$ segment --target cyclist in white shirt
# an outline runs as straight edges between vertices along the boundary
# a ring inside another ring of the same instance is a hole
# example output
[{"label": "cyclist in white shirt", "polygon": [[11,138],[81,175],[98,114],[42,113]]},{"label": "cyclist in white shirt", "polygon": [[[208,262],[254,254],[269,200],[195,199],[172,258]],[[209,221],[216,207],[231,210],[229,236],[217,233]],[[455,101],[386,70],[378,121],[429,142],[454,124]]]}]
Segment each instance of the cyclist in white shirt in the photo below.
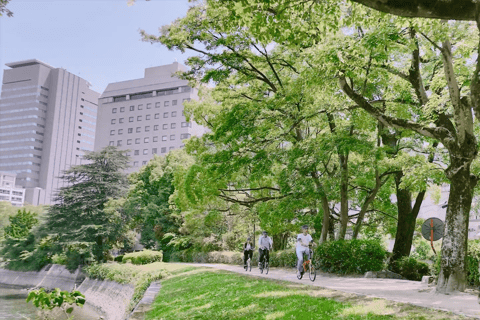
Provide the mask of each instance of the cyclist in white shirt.
[{"label": "cyclist in white shirt", "polygon": [[268,235],[267,231],[263,231],[262,234],[259,239],[259,267],[260,267],[263,256],[265,255],[266,261],[269,262],[269,250],[271,250],[273,245],[273,241],[272,240]]},{"label": "cyclist in white shirt", "polygon": [[297,236],[296,252],[298,261],[297,266],[298,269],[303,276],[304,271],[303,264],[303,257],[304,253],[307,254],[308,260],[311,258],[311,254],[309,245],[312,243],[314,246],[313,240],[310,234],[308,234],[308,227],[309,226],[306,225],[302,226],[302,233]]},{"label": "cyclist in white shirt", "polygon": [[248,237],[246,242],[244,244],[244,267],[246,267],[248,258],[252,259],[254,246],[252,242],[250,237]]}]

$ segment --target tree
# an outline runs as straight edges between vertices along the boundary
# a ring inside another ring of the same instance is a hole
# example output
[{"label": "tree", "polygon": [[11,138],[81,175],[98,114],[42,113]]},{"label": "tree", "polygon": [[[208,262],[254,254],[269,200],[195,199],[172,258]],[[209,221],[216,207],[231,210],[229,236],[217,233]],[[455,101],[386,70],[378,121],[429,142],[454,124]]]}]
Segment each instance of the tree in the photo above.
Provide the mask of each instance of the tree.
[{"label": "tree", "polygon": [[18,210],[18,213],[16,215],[9,217],[10,224],[4,228],[4,233],[6,238],[21,239],[26,238],[30,232],[33,227],[38,224],[39,221],[37,217],[38,215],[33,212],[27,211],[24,209],[22,210]]},{"label": "tree", "polygon": [[88,163],[71,167],[65,171],[62,177],[66,185],[59,190],[56,199],[56,204],[50,207],[47,219],[47,229],[58,238],[58,242],[66,247],[77,246],[87,246],[95,256],[97,261],[103,261],[106,253],[123,233],[128,222],[128,217],[122,216],[116,211],[105,212],[104,208],[109,199],[116,199],[125,195],[128,185],[127,176],[123,171],[127,168],[128,158],[124,152],[109,146],[97,152],[92,152],[85,154],[84,158]]},{"label": "tree", "polygon": [[0,16],[3,16],[3,14],[7,14],[8,17],[13,17],[13,12],[11,11],[7,8],[6,7],[10,1],[11,0],[0,0]]}]

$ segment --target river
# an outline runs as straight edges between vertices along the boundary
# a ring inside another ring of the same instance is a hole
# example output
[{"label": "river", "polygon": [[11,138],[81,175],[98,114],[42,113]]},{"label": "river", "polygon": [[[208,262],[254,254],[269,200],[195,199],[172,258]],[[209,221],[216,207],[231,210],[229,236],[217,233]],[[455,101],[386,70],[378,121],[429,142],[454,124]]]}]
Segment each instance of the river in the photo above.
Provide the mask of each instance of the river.
[{"label": "river", "polygon": [[[33,320],[37,318],[35,316],[36,308],[30,303],[26,304],[26,300],[28,293],[28,291],[24,289],[16,289],[0,286],[0,320],[6,320],[29,319]],[[75,307],[74,316],[74,320],[90,320],[99,319],[99,316],[89,306],[85,305],[83,308]],[[58,319],[66,319],[63,315]]]}]

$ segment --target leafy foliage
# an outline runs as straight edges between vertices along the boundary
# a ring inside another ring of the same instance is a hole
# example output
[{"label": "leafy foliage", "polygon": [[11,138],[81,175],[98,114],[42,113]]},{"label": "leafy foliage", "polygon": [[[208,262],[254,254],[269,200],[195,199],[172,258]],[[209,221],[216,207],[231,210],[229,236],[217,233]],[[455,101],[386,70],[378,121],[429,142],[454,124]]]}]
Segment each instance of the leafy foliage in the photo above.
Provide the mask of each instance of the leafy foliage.
[{"label": "leafy foliage", "polygon": [[42,310],[52,310],[58,308],[62,310],[67,319],[72,319],[68,316],[74,311],[74,306],[78,306],[82,307],[85,303],[85,296],[78,291],[75,290],[71,292],[66,291],[62,291],[58,288],[55,288],[52,292],[47,292],[42,288],[30,291],[27,297],[26,301],[27,303],[31,301],[34,306]]},{"label": "leafy foliage", "polygon": [[147,264],[155,262],[160,262],[162,261],[163,255],[161,251],[143,250],[139,252],[129,253],[124,255],[121,262],[125,263],[130,262],[134,264]]},{"label": "leafy foliage", "polygon": [[10,224],[4,228],[5,237],[20,240],[18,239],[23,239],[27,237],[33,227],[39,223],[36,213],[27,211],[25,209],[17,211],[19,212],[15,215],[10,217],[9,216]]},{"label": "leafy foliage", "polygon": [[389,265],[389,269],[393,272],[397,273],[401,275],[408,280],[419,281],[421,280],[423,276],[430,274],[430,269],[429,265],[423,262],[418,261],[412,257],[402,257],[401,259],[394,261]]}]

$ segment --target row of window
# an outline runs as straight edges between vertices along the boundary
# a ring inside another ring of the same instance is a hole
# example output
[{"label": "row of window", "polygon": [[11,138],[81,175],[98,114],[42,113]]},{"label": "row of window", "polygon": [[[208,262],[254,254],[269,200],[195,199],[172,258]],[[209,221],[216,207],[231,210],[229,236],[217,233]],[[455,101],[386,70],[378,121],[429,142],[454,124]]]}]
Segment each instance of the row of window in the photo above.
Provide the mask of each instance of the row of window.
[{"label": "row of window", "polygon": [[17,120],[24,119],[35,118],[40,119],[45,121],[46,119],[42,117],[35,115],[27,115],[25,116],[21,116],[6,118],[2,118],[1,117],[0,122],[7,121]]},{"label": "row of window", "polygon": [[[119,107],[121,108],[114,107],[116,108],[112,108],[112,113],[117,113],[118,109],[121,113],[125,112],[126,108],[127,107]],[[152,107],[153,103],[147,103],[146,105],[146,109],[152,109]],[[164,101],[164,107],[166,107],[170,106],[170,101]],[[161,106],[161,102],[156,102],[155,104],[155,108],[160,108]],[[143,110],[143,104],[139,104],[137,107],[137,110]],[[135,105],[131,105],[129,108],[129,111],[135,111]],[[177,104],[177,100],[172,100],[172,106],[176,106]],[[190,98],[185,98],[187,99],[183,99],[183,101],[190,101]]]},{"label": "row of window", "polygon": [[95,133],[95,129],[94,129],[87,127],[78,126],[79,129],[85,129]]},{"label": "row of window", "polygon": [[15,158],[35,157],[36,158],[41,159],[41,156],[36,155],[32,154],[15,154],[13,155],[4,155],[0,156],[0,159]]},{"label": "row of window", "polygon": [[18,94],[6,97],[3,97],[2,100],[17,98],[21,97],[32,96],[42,96],[46,98],[48,98],[49,97],[38,92],[30,92],[32,93],[28,93]]},{"label": "row of window", "polygon": [[[135,139],[127,139],[126,142],[127,145],[132,145],[134,140],[135,140],[135,144],[140,144],[141,142],[141,138],[137,138]],[[190,138],[191,134],[185,133],[187,134],[181,134],[180,137],[181,140]],[[142,139],[144,143],[149,143],[150,141],[150,137],[146,137]],[[116,146],[122,146],[123,144],[123,140],[117,140]],[[168,135],[163,135],[161,141],[168,141]],[[157,136],[152,137],[152,142],[158,142],[159,137]],[[171,135],[170,136],[170,141],[176,140],[175,139],[175,134]],[[113,146],[115,145],[115,141],[109,141],[109,146]]]},{"label": "row of window", "polygon": [[78,133],[78,136],[85,136],[95,139],[95,136],[90,135],[86,133]]},{"label": "row of window", "polygon": [[97,111],[98,110],[88,107],[89,106],[80,105],[81,108],[87,109],[96,113]]},{"label": "row of window", "polygon": [[32,85],[31,86],[17,87],[6,89],[7,88],[2,88],[2,92],[16,91],[29,89],[34,88],[39,88],[44,90],[49,91],[49,89],[42,86]]},{"label": "row of window", "polygon": [[40,164],[38,163],[33,162],[29,161],[30,162],[15,162],[5,163],[1,163],[0,166],[7,166],[24,165],[31,165],[40,166]]},{"label": "row of window", "polygon": [[11,193],[10,192],[10,190],[0,189],[0,194],[13,194],[11,195],[19,196],[23,196],[23,193],[18,191],[13,191],[12,189]]},{"label": "row of window", "polygon": [[107,97],[102,99],[102,103],[120,102],[129,100],[133,100],[153,97],[158,96],[162,96],[174,94],[184,92],[191,92],[191,88],[188,86],[183,86],[181,87],[173,88],[143,92],[113,97]]},{"label": "row of window", "polygon": [[46,110],[40,109],[36,107],[32,107],[34,108],[17,109],[8,110],[4,111],[0,111],[0,115],[3,114],[16,113],[26,111],[43,111],[41,112],[46,113]]},{"label": "row of window", "polygon": [[[118,135],[122,135],[124,133],[124,129],[118,129],[118,131],[116,130],[110,130],[110,135],[113,136],[117,132]],[[160,127],[160,125],[153,125],[153,131],[158,131]],[[142,131],[142,127],[136,127],[135,133],[141,133]],[[145,126],[144,128],[144,132],[149,132],[151,128],[151,126]],[[170,123],[170,129],[176,129],[176,123]],[[169,126],[168,124],[163,124],[162,127],[163,130],[168,130]],[[128,128],[127,130],[128,134],[134,133],[133,132],[133,128]],[[184,127],[184,123],[182,123],[182,127]]]},{"label": "row of window", "polygon": [[8,103],[0,102],[0,108],[3,108],[8,106],[23,105],[24,105],[28,103],[39,103],[43,105],[47,106],[47,103],[39,101],[40,100],[35,99],[35,100],[28,101],[24,101],[14,102]]},{"label": "row of window", "polygon": [[21,146],[19,147],[14,147],[4,148],[0,148],[0,151],[5,151],[22,150],[29,149],[41,151],[43,150],[42,148],[38,148],[33,146]]},{"label": "row of window", "polygon": [[94,126],[96,125],[96,122],[92,122],[84,119],[79,119],[79,122],[84,122],[90,124]]},{"label": "row of window", "polygon": [[6,140],[0,140],[0,144],[15,143],[28,141],[32,141],[36,142],[43,143],[43,140],[39,140],[34,138],[24,138],[24,139]]},{"label": "row of window", "polygon": [[19,127],[32,126],[37,126],[43,128],[45,128],[45,126],[37,123],[24,123],[22,124],[18,124],[8,125],[0,126],[0,129],[13,128]]},{"label": "row of window", "polygon": [[[177,116],[177,111],[172,111],[171,113],[167,112],[163,113],[163,118],[168,118],[170,114],[172,118]],[[151,114],[147,114],[149,115],[145,115],[145,120],[150,120],[152,119]],[[125,119],[126,118],[119,118],[118,121],[119,125],[120,124],[124,123]],[[160,115],[161,114],[158,113],[154,114],[154,119],[160,119]],[[137,121],[142,121],[143,116],[142,115],[138,115],[140,116],[137,116]],[[134,116],[128,118],[129,122],[134,122],[135,118]],[[111,124],[115,124],[117,123],[117,119],[111,119]]]},{"label": "row of window", "polygon": [[29,134],[31,133],[43,136],[44,134],[40,132],[33,130],[28,130],[26,131],[22,131],[10,132],[0,133],[0,136],[12,136],[24,134]]}]

